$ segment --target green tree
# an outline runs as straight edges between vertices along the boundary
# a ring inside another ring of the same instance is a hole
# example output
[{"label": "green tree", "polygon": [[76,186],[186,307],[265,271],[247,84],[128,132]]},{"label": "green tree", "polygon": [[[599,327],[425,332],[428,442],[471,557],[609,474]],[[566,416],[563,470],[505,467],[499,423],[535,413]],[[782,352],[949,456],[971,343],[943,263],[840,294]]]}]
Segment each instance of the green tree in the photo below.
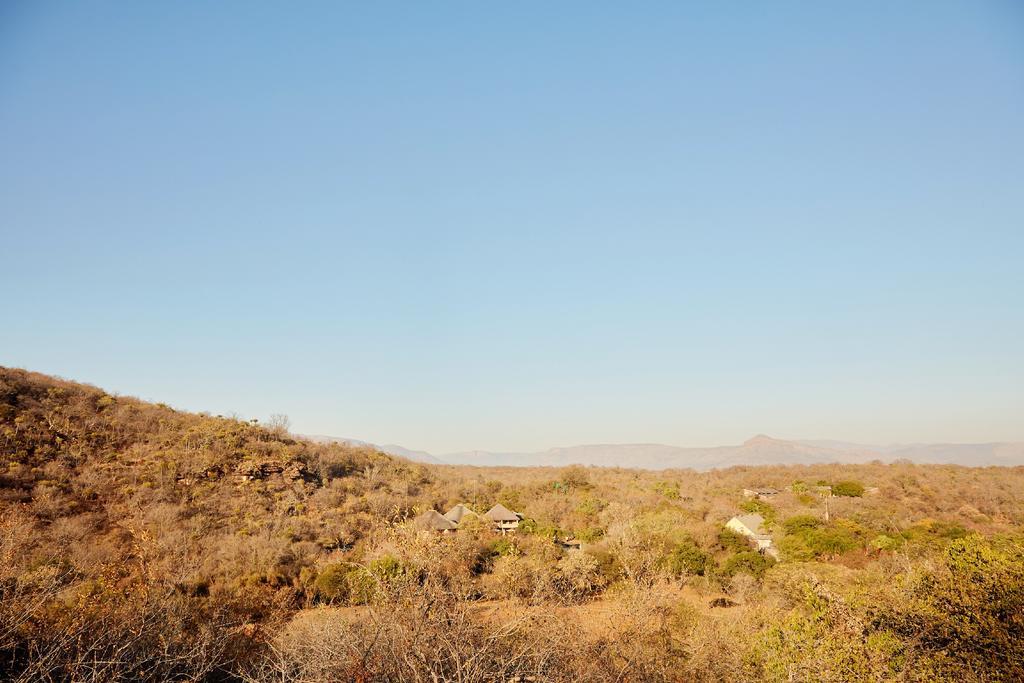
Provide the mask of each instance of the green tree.
[{"label": "green tree", "polygon": [[808,545],[818,557],[837,555],[856,549],[861,545],[859,540],[848,530],[837,528],[824,528],[810,531],[802,535]]},{"label": "green tree", "polygon": [[770,524],[774,523],[776,516],[776,511],[773,506],[764,501],[754,499],[745,501],[738,506],[745,512],[761,514],[766,523]]},{"label": "green tree", "polygon": [[834,496],[855,497],[863,497],[866,488],[858,482],[849,480],[836,483],[832,487],[832,492]]},{"label": "green tree", "polygon": [[754,551],[747,550],[747,551],[737,553],[726,560],[722,567],[721,573],[725,576],[733,576],[739,573],[744,573],[749,574],[759,579],[763,577],[765,573],[774,563],[774,561],[763,555]]},{"label": "green tree", "polygon": [[797,515],[786,519],[783,523],[783,527],[787,534],[799,534],[810,530],[819,528],[824,523],[819,518],[812,515]]},{"label": "green tree", "polygon": [[686,539],[671,550],[666,559],[666,565],[670,572],[676,576],[695,575],[703,576],[712,562],[710,556],[701,549],[693,539]]},{"label": "green tree", "polygon": [[717,535],[717,543],[720,548],[737,552],[749,550],[750,544],[747,537],[732,530],[727,528],[722,528]]},{"label": "green tree", "polygon": [[779,541],[778,547],[784,559],[791,561],[809,561],[815,559],[817,553],[810,546],[806,540],[802,535],[787,535]]}]

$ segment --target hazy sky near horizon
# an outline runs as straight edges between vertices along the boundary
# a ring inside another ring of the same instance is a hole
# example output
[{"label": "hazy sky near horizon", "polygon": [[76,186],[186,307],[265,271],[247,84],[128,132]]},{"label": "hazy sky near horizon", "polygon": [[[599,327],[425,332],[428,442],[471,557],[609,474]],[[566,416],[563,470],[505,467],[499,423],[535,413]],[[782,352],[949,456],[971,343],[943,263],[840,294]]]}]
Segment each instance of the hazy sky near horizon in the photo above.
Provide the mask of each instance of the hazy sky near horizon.
[{"label": "hazy sky near horizon", "polygon": [[287,412],[296,431],[347,436],[445,453],[464,449],[523,450],[596,442],[737,443],[756,433],[875,442],[1024,440],[1024,9],[1016,2],[819,3],[198,3],[3,3],[0,7],[0,283],[5,296],[0,330],[0,364],[51,373],[188,409],[257,417]]}]

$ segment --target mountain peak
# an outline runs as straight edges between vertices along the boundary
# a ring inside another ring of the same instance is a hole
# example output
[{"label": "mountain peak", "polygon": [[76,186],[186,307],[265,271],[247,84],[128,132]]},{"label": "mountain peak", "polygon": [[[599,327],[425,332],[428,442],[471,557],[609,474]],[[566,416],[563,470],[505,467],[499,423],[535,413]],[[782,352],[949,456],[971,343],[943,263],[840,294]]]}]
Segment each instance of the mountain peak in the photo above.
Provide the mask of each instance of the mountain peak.
[{"label": "mountain peak", "polygon": [[743,443],[743,446],[754,446],[772,444],[777,444],[786,443],[781,440],[769,436],[765,434],[758,434]]}]

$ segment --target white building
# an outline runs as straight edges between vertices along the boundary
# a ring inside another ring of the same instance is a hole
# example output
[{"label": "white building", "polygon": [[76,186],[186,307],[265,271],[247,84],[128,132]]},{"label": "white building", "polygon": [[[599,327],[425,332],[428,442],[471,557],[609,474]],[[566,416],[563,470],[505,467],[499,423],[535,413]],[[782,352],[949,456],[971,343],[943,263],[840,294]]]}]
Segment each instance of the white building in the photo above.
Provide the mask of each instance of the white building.
[{"label": "white building", "polygon": [[732,517],[726,524],[726,528],[743,535],[754,541],[759,552],[767,552],[772,555],[775,554],[772,544],[772,539],[768,534],[764,527],[764,520],[762,516],[755,513]]}]

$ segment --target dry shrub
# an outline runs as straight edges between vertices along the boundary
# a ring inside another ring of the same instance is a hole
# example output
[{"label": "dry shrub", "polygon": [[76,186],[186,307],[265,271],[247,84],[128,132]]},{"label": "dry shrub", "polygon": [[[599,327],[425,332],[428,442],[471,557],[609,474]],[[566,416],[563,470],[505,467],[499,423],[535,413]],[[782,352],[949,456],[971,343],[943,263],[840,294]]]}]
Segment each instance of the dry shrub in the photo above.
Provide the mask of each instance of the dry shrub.
[{"label": "dry shrub", "polygon": [[314,683],[341,680],[378,681],[461,681],[465,683],[511,680],[577,681],[677,681],[682,652],[668,631],[672,600],[663,589],[622,593],[607,628],[598,634],[584,627],[575,616],[543,609],[507,607],[496,618],[485,619],[474,605],[431,581],[384,594],[369,606],[343,609],[325,608],[301,613],[276,638],[268,655],[245,673],[246,680]]}]

